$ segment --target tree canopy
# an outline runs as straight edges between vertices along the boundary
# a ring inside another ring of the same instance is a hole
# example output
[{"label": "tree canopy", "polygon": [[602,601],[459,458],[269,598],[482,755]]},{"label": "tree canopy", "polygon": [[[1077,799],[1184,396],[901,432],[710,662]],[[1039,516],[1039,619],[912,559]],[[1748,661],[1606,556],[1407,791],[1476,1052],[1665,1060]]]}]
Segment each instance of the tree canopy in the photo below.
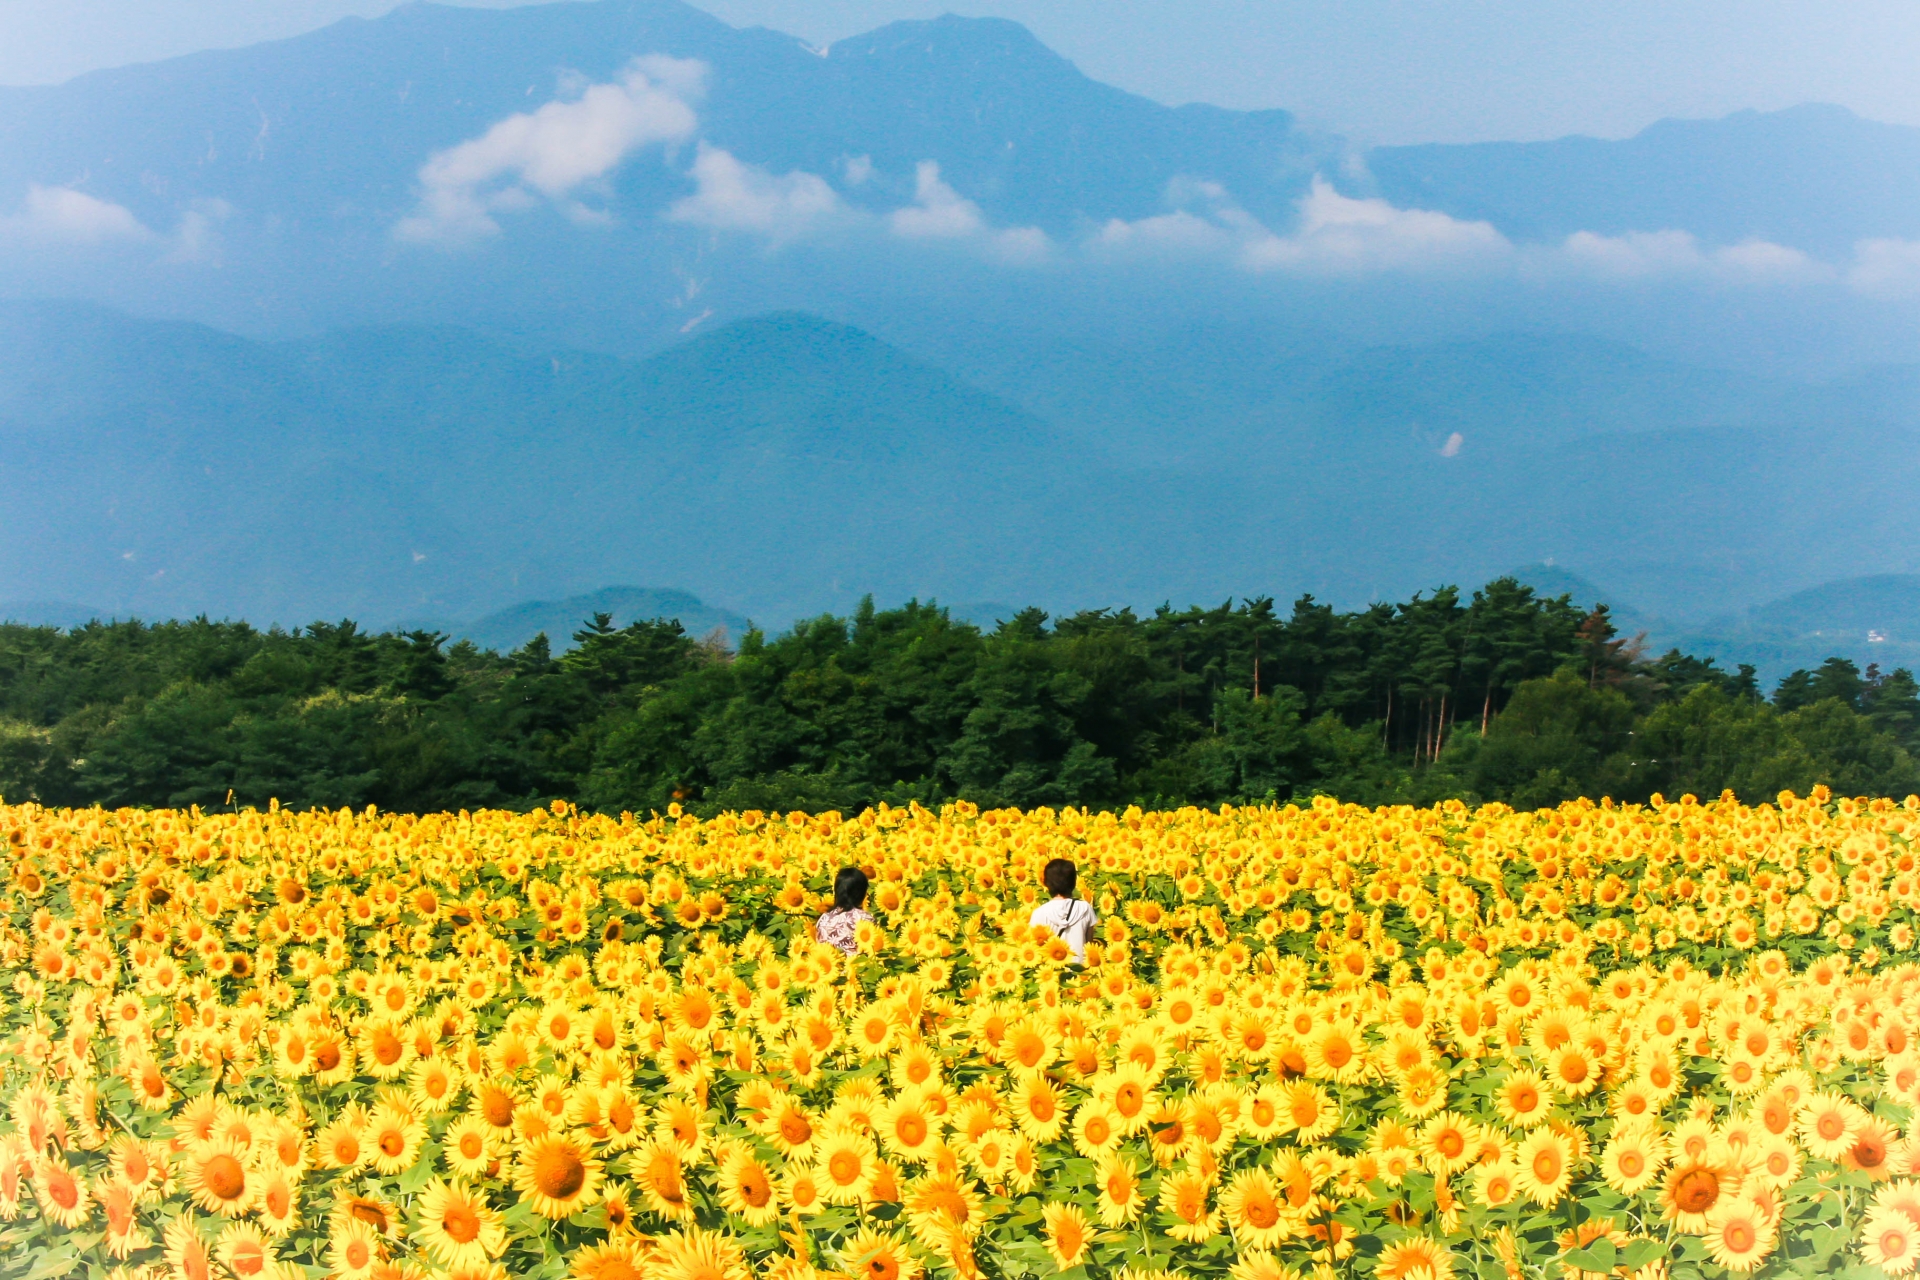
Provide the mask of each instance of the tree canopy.
[{"label": "tree canopy", "polygon": [[1902,795],[1920,790],[1920,686],[1909,671],[1861,670],[1842,658],[1788,676],[1766,700],[1750,667],[1731,672],[1676,650],[1652,659],[1607,616],[1503,578],[1467,596],[1452,587],[1344,613],[1304,595],[1283,613],[1269,597],[1177,610],[1095,610],[1053,618],[1033,608],[983,630],[928,602],[809,619],[776,636],[749,630],[731,649],[662,618],[615,628],[605,614],[588,619],[561,655],[544,635],[508,654],[488,652],[433,631],[366,633],[350,621],[264,631],[240,622],[95,623],[74,630],[0,625],[0,796],[53,804],[376,806],[404,810],[527,806],[557,797],[606,811],[839,809],[960,797],[986,805],[1205,805],[1330,794],[1366,803],[1464,798],[1536,806],[1579,795],[1736,794],[1749,802],[1824,782],[1841,792]]}]

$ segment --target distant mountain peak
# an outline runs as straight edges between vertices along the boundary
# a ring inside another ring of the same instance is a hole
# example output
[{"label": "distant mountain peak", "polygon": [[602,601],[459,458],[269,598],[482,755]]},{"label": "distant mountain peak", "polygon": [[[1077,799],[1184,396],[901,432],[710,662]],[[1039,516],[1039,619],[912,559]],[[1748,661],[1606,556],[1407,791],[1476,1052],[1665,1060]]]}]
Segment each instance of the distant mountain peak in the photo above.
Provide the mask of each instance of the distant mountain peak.
[{"label": "distant mountain peak", "polygon": [[711,360],[718,351],[796,369],[822,361],[838,363],[850,357],[862,362],[909,362],[911,358],[862,329],[801,310],[783,310],[746,316],[730,321],[692,339],[665,354],[695,360]]},{"label": "distant mountain peak", "polygon": [[835,43],[829,53],[835,58],[916,52],[941,56],[960,54],[1001,58],[1013,56],[1058,67],[1072,67],[1070,62],[1044,44],[1026,26],[1014,20],[995,17],[965,17],[949,13],[932,19],[896,21]]}]

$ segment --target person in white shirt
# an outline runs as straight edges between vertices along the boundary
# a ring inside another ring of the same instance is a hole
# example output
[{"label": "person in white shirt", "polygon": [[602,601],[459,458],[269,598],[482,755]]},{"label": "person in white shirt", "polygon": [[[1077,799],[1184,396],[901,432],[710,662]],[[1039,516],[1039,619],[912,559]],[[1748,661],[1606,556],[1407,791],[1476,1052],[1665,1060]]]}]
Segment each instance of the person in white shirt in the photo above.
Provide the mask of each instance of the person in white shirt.
[{"label": "person in white shirt", "polygon": [[1052,896],[1050,900],[1036,907],[1030,918],[1030,925],[1046,927],[1068,944],[1074,963],[1084,965],[1086,944],[1096,921],[1096,915],[1091,904],[1074,896],[1077,884],[1077,868],[1071,860],[1056,858],[1047,863],[1042,872],[1043,883]]}]

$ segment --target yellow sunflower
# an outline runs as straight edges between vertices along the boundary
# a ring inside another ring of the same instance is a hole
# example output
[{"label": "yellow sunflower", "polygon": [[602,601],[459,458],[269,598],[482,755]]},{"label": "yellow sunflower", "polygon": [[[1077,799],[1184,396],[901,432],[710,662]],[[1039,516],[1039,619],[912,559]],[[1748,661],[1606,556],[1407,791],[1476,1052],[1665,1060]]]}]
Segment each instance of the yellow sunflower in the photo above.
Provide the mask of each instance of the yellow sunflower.
[{"label": "yellow sunflower", "polygon": [[1185,1243],[1202,1243],[1219,1232],[1219,1219],[1209,1206],[1213,1180],[1196,1170],[1181,1170],[1168,1173],[1162,1177],[1159,1194],[1159,1205],[1174,1221],[1168,1232]]},{"label": "yellow sunflower", "polygon": [[916,1239],[930,1249],[944,1248],[951,1227],[969,1236],[977,1234],[983,1225],[981,1200],[970,1181],[955,1170],[931,1173],[909,1184],[902,1201],[905,1214]]},{"label": "yellow sunflower", "polygon": [[1264,1084],[1247,1099],[1244,1123],[1248,1134],[1258,1140],[1264,1142],[1280,1135],[1293,1125],[1287,1112],[1285,1093],[1270,1084]]},{"label": "yellow sunflower", "polygon": [[1776,1236],[1774,1223],[1753,1201],[1744,1197],[1735,1197],[1717,1205],[1708,1215],[1704,1242],[1712,1261],[1732,1272],[1748,1272],[1759,1266],[1772,1251]]},{"label": "yellow sunflower", "polygon": [[352,1171],[370,1162],[374,1149],[366,1135],[370,1117],[366,1109],[356,1102],[343,1107],[339,1114],[319,1132],[316,1142],[320,1162],[324,1167]]},{"label": "yellow sunflower", "polygon": [[1137,1062],[1124,1062],[1095,1082],[1094,1096],[1104,1104],[1124,1135],[1135,1133],[1148,1124],[1157,1101],[1153,1075]]},{"label": "yellow sunflower", "polygon": [[514,1184],[534,1211],[544,1217],[557,1220],[569,1217],[596,1202],[602,1167],[583,1144],[564,1134],[550,1134],[534,1140],[520,1149],[514,1167]]},{"label": "yellow sunflower", "polygon": [[1401,1109],[1408,1116],[1416,1119],[1423,1118],[1444,1107],[1447,1103],[1449,1076],[1443,1068],[1431,1063],[1422,1063],[1399,1074],[1397,1094]]},{"label": "yellow sunflower", "polygon": [[404,1023],[387,1019],[373,1019],[363,1024],[355,1041],[355,1053],[363,1069],[376,1078],[384,1080],[394,1079],[404,1073],[411,1064],[414,1052]]},{"label": "yellow sunflower", "polygon": [[140,1220],[138,1199],[133,1189],[121,1180],[111,1178],[104,1183],[95,1185],[91,1190],[101,1210],[104,1224],[102,1246],[111,1258],[123,1262],[133,1253],[150,1247],[153,1242]]},{"label": "yellow sunflower", "polygon": [[1285,1265],[1271,1253],[1259,1250],[1243,1250],[1228,1271],[1230,1280],[1299,1280],[1299,1272]]},{"label": "yellow sunflower", "polygon": [[113,1178],[125,1184],[143,1201],[157,1199],[169,1178],[169,1165],[163,1152],[155,1146],[144,1143],[131,1135],[123,1134],[116,1137],[109,1146],[110,1157],[109,1165]]},{"label": "yellow sunflower", "polygon": [[1889,1275],[1905,1275],[1911,1273],[1920,1261],[1920,1225],[1905,1213],[1890,1209],[1878,1209],[1868,1215],[1861,1233],[1861,1252],[1866,1261]]},{"label": "yellow sunflower", "polygon": [[1515,1154],[1517,1170],[1516,1189],[1539,1205],[1547,1207],[1557,1202],[1570,1186],[1573,1170],[1574,1152],[1567,1138],[1550,1126],[1542,1126],[1533,1130],[1520,1144]]},{"label": "yellow sunflower", "polygon": [[410,1073],[409,1099],[418,1110],[431,1114],[438,1114],[450,1108],[460,1089],[460,1075],[457,1066],[442,1058],[435,1057],[417,1060]]},{"label": "yellow sunflower", "polygon": [[1344,1083],[1354,1083],[1365,1075],[1370,1065],[1370,1059],[1365,1042],[1357,1026],[1344,1019],[1318,1025],[1302,1047],[1309,1076]]},{"label": "yellow sunflower", "polygon": [[457,1117],[447,1127],[441,1145],[443,1159],[450,1170],[457,1175],[472,1179],[486,1176],[495,1161],[495,1130],[485,1120],[473,1115]]},{"label": "yellow sunflower", "polygon": [[923,1161],[938,1142],[940,1130],[936,1117],[932,1115],[916,1088],[900,1092],[893,1101],[883,1108],[877,1118],[876,1129],[883,1146],[892,1154],[913,1162]]},{"label": "yellow sunflower", "polygon": [[1169,1166],[1186,1148],[1192,1139],[1191,1105],[1185,1098],[1170,1098],[1162,1101],[1155,1109],[1147,1127],[1148,1135],[1148,1147],[1156,1162],[1163,1167]]},{"label": "yellow sunflower", "polygon": [[1111,1227],[1121,1226],[1137,1218],[1144,1204],[1140,1177],[1125,1156],[1118,1152],[1109,1152],[1095,1162],[1094,1178],[1097,1195],[1096,1208],[1102,1224]]},{"label": "yellow sunflower", "polygon": [[1066,1110],[1058,1091],[1043,1073],[1021,1075],[1015,1085],[1010,1107],[1015,1122],[1034,1142],[1047,1143],[1057,1138],[1066,1121]]},{"label": "yellow sunflower", "polygon": [[312,1078],[315,1084],[326,1087],[345,1082],[355,1076],[356,1062],[353,1047],[334,1030],[320,1030],[311,1037],[309,1048],[312,1065]]},{"label": "yellow sunflower", "polygon": [[643,1241],[631,1238],[611,1238],[577,1252],[570,1263],[569,1274],[576,1280],[644,1280],[647,1265],[655,1258],[652,1240]]},{"label": "yellow sunflower", "polygon": [[672,1232],[658,1241],[657,1253],[645,1274],[664,1280],[748,1280],[750,1273],[740,1244],[730,1236],[694,1227]]},{"label": "yellow sunflower", "polygon": [[1072,1128],[1074,1146],[1084,1157],[1097,1158],[1115,1149],[1124,1137],[1122,1124],[1107,1106],[1094,1098],[1082,1103],[1075,1113]]},{"label": "yellow sunflower", "polygon": [[877,1159],[870,1136],[852,1129],[837,1128],[826,1131],[815,1146],[814,1162],[822,1195],[831,1204],[855,1205],[866,1198],[877,1170]]},{"label": "yellow sunflower", "polygon": [[182,1156],[179,1168],[182,1185],[194,1202],[202,1208],[229,1218],[240,1217],[252,1207],[258,1187],[259,1175],[246,1161],[243,1149],[229,1139],[197,1142]]},{"label": "yellow sunflower", "polygon": [[414,1239],[436,1261],[447,1267],[482,1265],[501,1254],[507,1245],[503,1217],[489,1205],[483,1194],[457,1182],[449,1183],[437,1177],[431,1179],[416,1206],[420,1224]]},{"label": "yellow sunflower", "polygon": [[677,1144],[689,1159],[696,1157],[704,1150],[706,1140],[705,1127],[700,1109],[685,1100],[668,1098],[655,1109],[655,1131]]},{"label": "yellow sunflower", "polygon": [[232,1221],[224,1228],[215,1245],[215,1254],[234,1280],[266,1280],[277,1273],[278,1262],[269,1239],[256,1225]]},{"label": "yellow sunflower", "polygon": [[896,1235],[868,1226],[857,1233],[840,1248],[846,1274],[858,1280],[917,1280],[922,1266]]},{"label": "yellow sunflower", "polygon": [[296,1176],[305,1170],[311,1155],[302,1124],[293,1117],[271,1117],[264,1128],[260,1141],[263,1167],[276,1167]]},{"label": "yellow sunflower", "polygon": [[1333,1100],[1323,1089],[1310,1081],[1298,1080],[1286,1087],[1285,1113],[1289,1127],[1298,1142],[1304,1145],[1313,1143],[1333,1132],[1340,1123],[1340,1112]]},{"label": "yellow sunflower", "polygon": [[669,1138],[659,1138],[642,1144],[626,1158],[626,1167],[651,1212],[670,1222],[689,1221],[694,1215],[687,1175],[685,1149]]},{"label": "yellow sunflower", "polygon": [[33,1161],[31,1180],[43,1217],[66,1229],[77,1229],[88,1221],[92,1199],[86,1181],[62,1159],[42,1157]]},{"label": "yellow sunflower", "polygon": [[1048,1203],[1043,1207],[1042,1218],[1045,1247],[1060,1271],[1065,1271],[1077,1266],[1087,1258],[1094,1235],[1092,1226],[1081,1209],[1072,1203]]},{"label": "yellow sunflower", "polygon": [[1429,1169],[1437,1175],[1447,1176],[1472,1163],[1479,1137],[1479,1127],[1474,1121],[1446,1110],[1430,1118],[1420,1131],[1417,1148]]},{"label": "yellow sunflower", "polygon": [[382,1252],[379,1239],[370,1227],[356,1220],[349,1220],[334,1227],[328,1240],[327,1259],[334,1274],[342,1280],[368,1280],[381,1260]]},{"label": "yellow sunflower", "polygon": [[[889,1072],[897,1088],[921,1088],[939,1084],[942,1075],[939,1057],[929,1045],[916,1041],[905,1046],[893,1055],[889,1065]],[[832,1046],[830,1041],[816,1046],[819,1052],[827,1052]]]},{"label": "yellow sunflower", "polygon": [[425,1126],[408,1111],[390,1102],[383,1102],[374,1107],[364,1135],[371,1148],[370,1162],[377,1171],[388,1176],[396,1176],[411,1167],[417,1161],[426,1133]]},{"label": "yellow sunflower", "polygon": [[1707,1215],[1725,1199],[1731,1199],[1739,1190],[1740,1180],[1738,1170],[1703,1156],[1677,1159],[1666,1173],[1661,1192],[1661,1202],[1664,1214],[1683,1232],[1700,1235],[1708,1228]]},{"label": "yellow sunflower", "polygon": [[1235,1174],[1218,1196],[1220,1213],[1231,1229],[1236,1242],[1244,1249],[1273,1249],[1289,1235],[1281,1189],[1266,1169],[1250,1168]]},{"label": "yellow sunflower", "polygon": [[1547,1075],[1553,1087],[1567,1097],[1577,1099],[1590,1094],[1599,1082],[1601,1073],[1600,1065],[1585,1048],[1578,1044],[1568,1043],[1548,1052],[1546,1056]]},{"label": "yellow sunflower", "polygon": [[1422,1236],[1415,1236],[1384,1246],[1376,1266],[1376,1274],[1380,1280],[1451,1280],[1453,1273],[1453,1254],[1441,1241]]},{"label": "yellow sunflower", "polygon": [[722,1165],[719,1178],[719,1197],[722,1208],[750,1226],[761,1227],[778,1219],[780,1206],[779,1198],[772,1174],[748,1148],[743,1146],[732,1151]]},{"label": "yellow sunflower", "polygon": [[496,1080],[480,1080],[475,1082],[470,1094],[469,1113],[492,1129],[503,1132],[511,1129],[521,1100],[510,1087]]},{"label": "yellow sunflower", "polygon": [[270,1169],[262,1174],[255,1204],[255,1212],[258,1223],[268,1234],[276,1238],[286,1235],[299,1224],[297,1184],[294,1175],[283,1169]]},{"label": "yellow sunflower", "polygon": [[404,1233],[404,1224],[395,1205],[376,1196],[349,1194],[340,1194],[328,1218],[329,1230],[337,1229],[350,1222],[362,1223],[383,1239],[399,1239]]},{"label": "yellow sunflower", "polygon": [[1667,1147],[1663,1137],[1645,1126],[1630,1123],[1616,1126],[1601,1158],[1601,1173],[1609,1186],[1626,1196],[1637,1195],[1657,1178],[1667,1159]]},{"label": "yellow sunflower", "polygon": [[1751,1168],[1752,1176],[1761,1184],[1778,1189],[1791,1185],[1800,1176],[1803,1165],[1803,1156],[1798,1146],[1789,1138],[1767,1134],[1754,1144]]},{"label": "yellow sunflower", "polygon": [[1803,1104],[1798,1119],[1801,1141],[1810,1154],[1821,1159],[1837,1161],[1852,1147],[1869,1117],[1857,1104],[1843,1095],[1831,1091],[1814,1095]]},{"label": "yellow sunflower", "polygon": [[1031,1192],[1036,1184],[1039,1170],[1039,1154],[1031,1140],[1022,1136],[1013,1146],[1004,1171],[1008,1186],[1020,1194]]},{"label": "yellow sunflower", "polygon": [[782,1177],[780,1187],[781,1200],[797,1215],[810,1216],[820,1213],[828,1207],[820,1177],[809,1165],[788,1163]]},{"label": "yellow sunflower", "polygon": [[1022,1141],[1004,1130],[994,1129],[983,1133],[976,1139],[962,1144],[961,1149],[967,1161],[985,1178],[996,1183],[1005,1177],[1016,1150]]},{"label": "yellow sunflower", "polygon": [[1546,1119],[1549,1113],[1549,1094],[1544,1080],[1531,1069],[1522,1068],[1511,1072],[1494,1090],[1495,1109],[1502,1121],[1511,1126],[1525,1128],[1535,1126]]},{"label": "yellow sunflower", "polygon": [[1477,1200],[1488,1208],[1500,1208],[1512,1203],[1518,1193],[1518,1170],[1516,1165],[1506,1159],[1476,1165],[1470,1176],[1470,1184]]},{"label": "yellow sunflower", "polygon": [[1896,1144],[1900,1141],[1898,1131],[1881,1119],[1869,1115],[1857,1130],[1852,1143],[1841,1156],[1839,1162],[1843,1169],[1866,1174],[1875,1181],[1883,1181],[1893,1173],[1891,1162]]},{"label": "yellow sunflower", "polygon": [[212,1248],[200,1234],[190,1215],[183,1215],[172,1219],[163,1228],[162,1242],[166,1264],[172,1275],[183,1280],[213,1280],[219,1273]]},{"label": "yellow sunflower", "polygon": [[761,1130],[780,1153],[790,1159],[803,1158],[810,1154],[818,1135],[819,1123],[816,1117],[799,1103],[783,1096],[775,1105],[771,1118]]}]

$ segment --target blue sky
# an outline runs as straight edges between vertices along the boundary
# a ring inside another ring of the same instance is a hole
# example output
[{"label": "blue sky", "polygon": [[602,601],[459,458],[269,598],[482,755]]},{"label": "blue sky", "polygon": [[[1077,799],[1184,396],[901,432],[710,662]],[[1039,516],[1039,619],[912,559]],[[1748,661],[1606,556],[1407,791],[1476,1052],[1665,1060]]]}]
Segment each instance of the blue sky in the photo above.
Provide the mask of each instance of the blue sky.
[{"label": "blue sky", "polygon": [[[1566,0],[706,0],[701,6],[738,25],[761,23],[823,44],[893,19],[956,12],[1014,17],[1097,78],[1169,103],[1200,100],[1235,107],[1287,107],[1326,127],[1378,142],[1550,137],[1579,132],[1619,138],[1665,116],[1712,116],[1747,107],[1773,109],[1807,101],[1836,101],[1872,118],[1920,126],[1920,4],[1905,0],[1616,0],[1604,5]],[[0,83],[47,83],[90,69],[297,34],[349,14],[374,15],[392,6],[386,0],[0,0]]]}]

